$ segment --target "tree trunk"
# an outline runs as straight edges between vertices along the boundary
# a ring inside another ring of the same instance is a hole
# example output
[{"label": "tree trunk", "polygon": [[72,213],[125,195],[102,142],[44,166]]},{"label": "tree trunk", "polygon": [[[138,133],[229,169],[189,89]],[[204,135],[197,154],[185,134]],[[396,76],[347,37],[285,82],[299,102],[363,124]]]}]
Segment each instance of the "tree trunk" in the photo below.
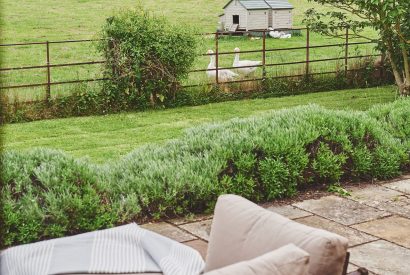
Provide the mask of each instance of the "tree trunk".
[{"label": "tree trunk", "polygon": [[401,96],[409,96],[410,94],[410,80],[409,80],[403,76],[402,77],[402,73],[396,63],[392,57],[392,53],[390,49],[394,49],[392,47],[388,47],[387,53],[388,59],[389,60],[391,64],[394,77],[397,85],[399,89],[399,92]]},{"label": "tree trunk", "polygon": [[402,88],[401,90],[400,88],[400,95],[403,96],[410,96],[410,85],[407,83],[405,83]]},{"label": "tree trunk", "polygon": [[410,96],[410,85],[408,85],[404,83],[403,84],[399,86],[399,92],[400,96],[406,97],[404,96]]},{"label": "tree trunk", "polygon": [[408,58],[407,51],[402,51],[402,55],[404,63],[404,71],[400,70],[399,66],[393,58],[395,50],[393,46],[393,42],[389,27],[384,28],[384,33],[382,33],[382,39],[385,43],[388,60],[390,61],[396,83],[399,89],[400,96],[406,96],[410,95],[410,73],[409,62]]},{"label": "tree trunk", "polygon": [[403,79],[404,77],[403,86],[403,91],[401,91],[401,95],[405,96],[409,96],[410,94],[410,65],[408,53],[406,47],[402,46],[402,52],[404,63],[404,70],[405,68]]}]

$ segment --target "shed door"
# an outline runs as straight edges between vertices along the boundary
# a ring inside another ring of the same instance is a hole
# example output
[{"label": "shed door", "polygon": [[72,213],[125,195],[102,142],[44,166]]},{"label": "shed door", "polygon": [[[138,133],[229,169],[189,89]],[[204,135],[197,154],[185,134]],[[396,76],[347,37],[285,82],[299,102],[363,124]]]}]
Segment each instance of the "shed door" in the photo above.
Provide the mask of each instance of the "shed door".
[{"label": "shed door", "polygon": [[239,15],[233,15],[233,24],[238,24],[239,26]]}]

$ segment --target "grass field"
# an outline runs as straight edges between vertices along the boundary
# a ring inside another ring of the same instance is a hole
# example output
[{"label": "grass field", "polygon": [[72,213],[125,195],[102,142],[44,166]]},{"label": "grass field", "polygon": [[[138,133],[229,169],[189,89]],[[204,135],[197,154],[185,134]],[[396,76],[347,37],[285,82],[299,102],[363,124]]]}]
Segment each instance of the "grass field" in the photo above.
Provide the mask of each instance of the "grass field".
[{"label": "grass field", "polygon": [[[0,0],[3,16],[1,24],[2,28],[2,42],[33,41],[58,40],[93,37],[100,28],[106,18],[119,9],[128,9],[136,6],[138,2],[147,8],[165,16],[172,22],[194,24],[202,32],[210,32],[216,29],[219,14],[223,12],[222,8],[229,0],[140,0],[123,0],[119,1],[101,0],[69,0],[65,1],[45,0]],[[306,9],[319,6],[306,0],[289,0],[295,6],[294,17],[294,26],[302,25],[303,14]]]},{"label": "grass field", "polygon": [[76,157],[90,157],[91,161],[101,163],[119,158],[139,146],[149,143],[160,143],[180,136],[186,129],[200,124],[226,120],[236,117],[244,117],[258,114],[265,111],[313,103],[319,104],[328,108],[342,109],[365,110],[375,104],[393,101],[396,95],[396,88],[388,85],[387,87],[358,90],[351,90],[311,94],[278,98],[251,100],[213,104],[195,107],[188,107],[158,111],[118,114],[96,117],[85,117],[40,121],[36,122],[6,125],[4,129],[4,141],[6,149],[15,149],[22,150],[37,147],[46,147],[64,150]]},{"label": "grass field", "polygon": [[[31,0],[0,0],[3,16],[1,23],[2,32],[1,42],[5,43],[54,40],[67,40],[72,39],[95,38],[105,19],[119,9],[126,9],[135,6],[137,2],[133,0],[114,1],[102,0],[78,0],[62,1],[57,4],[52,0],[35,1]],[[219,14],[227,0],[208,1],[204,0],[177,0],[173,1],[157,0],[141,1],[145,7],[165,16],[172,22],[183,22],[194,25],[201,32],[210,32],[216,29]],[[51,44],[51,63],[55,64],[101,60],[100,56],[92,43]],[[3,56],[3,67],[45,65],[45,45],[34,45],[9,48],[0,48]],[[100,65],[52,68],[52,82],[101,77]],[[41,69],[31,70],[3,72],[1,76],[6,85],[19,85],[31,83],[44,83],[46,79],[46,69]],[[262,48],[262,41],[231,37],[220,41],[220,51],[232,51],[235,47],[239,47],[243,50],[254,50]],[[279,63],[293,61],[304,61],[306,54],[304,49],[284,52],[274,52],[267,55],[267,63]],[[22,101],[40,99],[46,95],[44,87],[39,88],[7,91],[11,101],[15,98]],[[304,33],[301,37],[294,37],[288,40],[279,40],[269,39],[267,43],[267,49],[287,47],[302,47],[306,45],[306,38]],[[302,26],[303,14],[307,8],[314,7],[325,9],[305,0],[290,0],[295,7],[294,14],[294,26]],[[311,49],[311,59],[318,59],[344,56],[344,48],[340,47]],[[289,74],[302,71],[303,65],[269,68],[268,75]],[[343,39],[335,40],[312,34],[311,45],[317,45],[343,43]],[[325,71],[334,70],[341,62],[312,63],[312,69],[316,71]],[[54,86],[51,93],[55,96],[64,95],[75,89],[75,85]],[[349,55],[360,55],[373,53],[371,45],[350,48]],[[186,83],[192,84],[201,83],[208,81],[204,73],[196,73],[191,75]],[[203,54],[209,49],[215,47],[213,38],[207,38],[198,51]],[[194,69],[205,69],[210,60],[206,57],[198,57],[195,64]],[[221,66],[232,66],[233,55],[224,55],[220,61]],[[262,60],[260,53],[242,55],[243,59]]]}]

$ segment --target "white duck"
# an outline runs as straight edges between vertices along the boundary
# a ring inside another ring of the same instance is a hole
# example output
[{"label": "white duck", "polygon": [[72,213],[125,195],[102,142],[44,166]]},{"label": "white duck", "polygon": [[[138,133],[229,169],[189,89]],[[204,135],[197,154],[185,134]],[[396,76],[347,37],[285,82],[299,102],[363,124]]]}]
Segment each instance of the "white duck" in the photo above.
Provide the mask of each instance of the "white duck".
[{"label": "white duck", "polygon": [[272,38],[281,38],[284,34],[285,36],[285,33],[277,31],[270,31],[269,34]]},{"label": "white duck", "polygon": [[[241,60],[240,59],[240,50],[239,48],[235,48],[234,50],[235,54],[235,58],[233,63],[233,67],[240,67],[253,66],[257,66],[261,64],[263,62],[259,61]],[[240,73],[245,75],[246,76],[252,73],[257,70],[258,67],[248,67],[246,68],[237,68],[237,71]]]},{"label": "white duck", "polygon": [[272,27],[269,27],[268,29],[269,33],[268,31],[269,36],[271,36],[273,38],[277,38],[276,35],[277,37],[277,32],[275,31],[274,30]]},{"label": "white duck", "polygon": [[[211,60],[208,66],[206,73],[209,78],[215,80],[216,78],[216,73],[215,56],[212,54],[215,53],[211,50],[208,50],[207,54],[210,55],[210,60]],[[218,70],[218,79],[220,82],[224,82],[231,81],[236,77],[239,75],[230,70],[226,69],[220,69],[222,70]]]},{"label": "white duck", "polygon": [[284,34],[279,38],[282,39],[288,39],[292,37],[292,35],[290,34]]}]

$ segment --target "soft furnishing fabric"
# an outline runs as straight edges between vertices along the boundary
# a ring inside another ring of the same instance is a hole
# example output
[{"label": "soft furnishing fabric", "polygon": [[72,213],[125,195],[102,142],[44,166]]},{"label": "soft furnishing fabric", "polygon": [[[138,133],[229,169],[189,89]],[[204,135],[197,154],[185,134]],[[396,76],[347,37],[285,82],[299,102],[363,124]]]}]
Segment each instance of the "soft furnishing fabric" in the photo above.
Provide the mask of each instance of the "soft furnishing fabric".
[{"label": "soft furnishing fabric", "polygon": [[0,275],[46,275],[79,273],[92,274],[104,273],[108,274],[156,272],[166,275],[193,275],[200,274],[204,267],[204,262],[198,252],[189,247],[150,231],[144,229],[133,223],[124,226],[67,237],[8,248],[0,254]]}]

